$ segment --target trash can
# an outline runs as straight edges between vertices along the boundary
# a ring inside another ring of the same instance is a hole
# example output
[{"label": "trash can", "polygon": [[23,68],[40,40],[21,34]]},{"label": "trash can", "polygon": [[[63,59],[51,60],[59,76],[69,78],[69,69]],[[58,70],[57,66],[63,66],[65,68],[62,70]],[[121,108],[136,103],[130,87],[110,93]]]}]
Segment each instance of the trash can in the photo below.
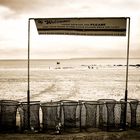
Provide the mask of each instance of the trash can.
[{"label": "trash can", "polygon": [[116,100],[112,99],[99,99],[98,102],[100,103],[99,106],[99,128],[101,128],[103,130],[110,131],[114,131],[115,124],[115,120],[114,109],[116,104]]},{"label": "trash can", "polygon": [[87,131],[95,131],[93,130],[97,129],[97,108],[99,104],[97,101],[84,101],[84,103],[86,110],[86,124],[85,122],[86,127],[85,127]]},{"label": "trash can", "polygon": [[140,131],[140,101],[138,101],[138,104],[136,112],[136,122],[137,128],[135,129]]},{"label": "trash can", "polygon": [[137,117],[136,119],[137,109],[139,101],[135,99],[131,100],[130,99],[129,105],[130,103],[131,113],[131,128],[136,128],[137,126]]},{"label": "trash can", "polygon": [[62,131],[60,130],[56,130],[58,129],[62,129],[58,127],[61,127],[60,111],[60,102],[46,102],[48,103],[43,103],[41,104],[42,114],[43,131],[47,131],[53,133],[61,133],[58,131]]},{"label": "trash can", "polygon": [[126,103],[123,101],[116,101],[116,104],[114,109],[115,123],[114,131],[124,131],[125,130],[124,127],[124,119],[125,107]]},{"label": "trash can", "polygon": [[0,103],[0,131],[3,131],[1,132],[5,131],[8,132],[6,131],[11,132],[9,131],[14,132],[16,131],[16,116],[17,108],[19,104],[19,103],[18,101],[10,100],[1,100]]},{"label": "trash can", "polygon": [[[139,103],[137,99],[133,99],[129,98],[127,100],[127,117],[126,121],[127,125],[126,123],[127,127],[133,128],[136,128],[137,122],[137,111],[138,103]],[[125,102],[125,100],[123,99],[121,99],[121,102]]]},{"label": "trash can", "polygon": [[71,132],[76,132],[80,130],[78,125],[78,128],[77,125],[77,121],[80,125],[80,112],[81,111],[77,110],[78,106],[78,102],[76,101],[68,100],[65,100],[61,101],[61,108],[62,106],[61,113],[63,118],[64,116],[64,126],[63,124],[64,128],[64,131]]},{"label": "trash can", "polygon": [[[30,127],[31,131],[35,131],[36,132],[40,131],[40,121],[39,116],[40,102],[38,101],[31,101],[30,104]],[[20,117],[21,131],[25,131],[29,130],[28,125],[28,106],[27,102],[21,102],[20,108],[19,109]]]}]

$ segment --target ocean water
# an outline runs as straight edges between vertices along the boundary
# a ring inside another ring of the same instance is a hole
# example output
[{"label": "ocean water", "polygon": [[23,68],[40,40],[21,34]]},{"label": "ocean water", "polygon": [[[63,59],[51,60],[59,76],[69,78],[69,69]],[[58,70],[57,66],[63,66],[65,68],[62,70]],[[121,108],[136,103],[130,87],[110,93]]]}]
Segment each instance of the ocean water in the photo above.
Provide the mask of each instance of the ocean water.
[{"label": "ocean water", "polygon": [[[42,101],[51,101],[51,100],[55,101],[64,99],[71,100],[92,100],[103,99],[103,98],[120,100],[120,99],[124,98],[125,91],[126,71],[126,59],[87,59],[81,58],[83,59],[79,59],[41,60],[31,60],[30,83],[30,92],[31,100]],[[9,99],[23,101],[27,101],[27,61],[23,60],[0,60],[0,99]],[[129,64],[128,94],[128,98],[133,98],[140,99],[140,67],[135,65],[140,64],[140,59],[130,59]]]}]

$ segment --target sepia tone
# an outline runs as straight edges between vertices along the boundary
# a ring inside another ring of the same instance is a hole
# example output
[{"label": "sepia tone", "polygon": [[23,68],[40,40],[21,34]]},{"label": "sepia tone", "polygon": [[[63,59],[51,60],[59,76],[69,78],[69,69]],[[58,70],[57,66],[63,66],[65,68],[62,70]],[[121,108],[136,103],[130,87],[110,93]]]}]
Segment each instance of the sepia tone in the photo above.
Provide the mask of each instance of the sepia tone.
[{"label": "sepia tone", "polygon": [[[140,121],[140,102],[139,91],[140,93],[139,72],[140,68],[139,29],[140,19],[138,14],[140,2],[138,0],[130,1],[111,1],[100,0],[96,2],[90,0],[84,1],[80,1],[64,0],[60,1],[40,0],[30,1],[22,0],[20,1],[16,0],[6,1],[0,0],[0,12],[1,16],[0,31],[1,29],[0,38],[0,108],[0,139],[32,139],[36,137],[36,139],[139,139]],[[100,22],[101,18],[106,20],[102,23]],[[113,16],[115,20],[113,22],[110,20]],[[124,17],[120,21],[119,17]],[[80,18],[81,21],[77,22]],[[41,18],[45,19],[45,22]]]}]

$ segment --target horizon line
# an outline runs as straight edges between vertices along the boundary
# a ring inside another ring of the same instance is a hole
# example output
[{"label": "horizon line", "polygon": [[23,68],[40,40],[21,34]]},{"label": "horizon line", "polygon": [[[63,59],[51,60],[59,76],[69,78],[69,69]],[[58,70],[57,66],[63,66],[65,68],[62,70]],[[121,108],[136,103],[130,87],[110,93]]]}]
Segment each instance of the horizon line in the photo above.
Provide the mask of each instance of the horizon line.
[{"label": "horizon line", "polygon": [[[80,59],[126,59],[128,58],[122,57],[74,57],[70,58],[33,58],[29,60],[67,60]],[[6,61],[10,60],[8,61],[12,60],[10,61],[19,60],[28,60],[28,57],[27,59],[23,58],[3,58],[5,59],[1,58],[0,57],[0,61],[8,60]],[[129,59],[140,59],[140,57],[130,57]]]}]

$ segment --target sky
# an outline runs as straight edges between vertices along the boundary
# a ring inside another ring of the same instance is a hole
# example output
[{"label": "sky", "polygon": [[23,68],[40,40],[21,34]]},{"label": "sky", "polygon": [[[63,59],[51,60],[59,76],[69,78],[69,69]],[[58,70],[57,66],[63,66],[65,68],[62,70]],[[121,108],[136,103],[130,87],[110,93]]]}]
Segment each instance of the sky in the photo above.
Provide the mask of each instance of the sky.
[{"label": "sky", "polygon": [[[77,0],[0,0],[0,59],[27,59],[28,35],[28,18],[37,18],[70,17],[131,17],[130,32],[130,57],[135,58],[140,58],[140,1],[138,0]],[[30,41],[31,49],[31,59],[57,59],[89,57],[116,57],[125,58],[126,56],[127,37],[111,37],[103,36],[105,37],[97,36],[83,36],[45,35],[38,35],[34,21],[31,21],[31,37]]]}]

